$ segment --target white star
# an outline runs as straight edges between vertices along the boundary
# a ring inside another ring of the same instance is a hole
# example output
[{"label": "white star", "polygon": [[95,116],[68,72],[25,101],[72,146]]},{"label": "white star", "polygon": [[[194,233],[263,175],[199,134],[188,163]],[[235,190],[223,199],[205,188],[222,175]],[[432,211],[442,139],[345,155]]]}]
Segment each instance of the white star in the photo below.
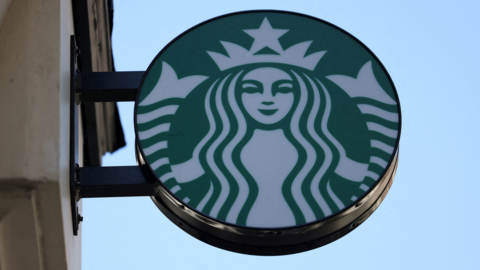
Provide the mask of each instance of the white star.
[{"label": "white star", "polygon": [[252,29],[242,30],[255,39],[250,51],[253,54],[264,48],[266,46],[281,54],[283,50],[278,40],[278,38],[285,34],[285,33],[289,31],[288,29],[273,29],[270,24],[267,18],[265,17],[259,29]]}]

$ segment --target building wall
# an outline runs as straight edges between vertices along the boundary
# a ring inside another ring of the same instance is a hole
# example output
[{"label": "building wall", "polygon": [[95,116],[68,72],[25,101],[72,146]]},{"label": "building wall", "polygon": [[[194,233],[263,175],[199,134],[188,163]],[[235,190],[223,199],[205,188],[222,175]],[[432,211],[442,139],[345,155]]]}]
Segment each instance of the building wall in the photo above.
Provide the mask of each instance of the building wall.
[{"label": "building wall", "polygon": [[81,235],[73,237],[71,219],[68,172],[69,142],[69,73],[70,37],[73,33],[72,9],[70,0],[0,0],[0,173],[0,270],[21,269],[80,269]]}]

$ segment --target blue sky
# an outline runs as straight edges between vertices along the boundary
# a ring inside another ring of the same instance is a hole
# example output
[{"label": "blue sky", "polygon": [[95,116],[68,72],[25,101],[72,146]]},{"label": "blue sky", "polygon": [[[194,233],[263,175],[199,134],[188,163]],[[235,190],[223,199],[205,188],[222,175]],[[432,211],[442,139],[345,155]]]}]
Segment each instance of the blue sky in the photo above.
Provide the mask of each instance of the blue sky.
[{"label": "blue sky", "polygon": [[[324,1],[178,1],[115,1],[113,44],[116,71],[144,71],[156,55],[167,43],[187,29],[210,18],[236,11],[259,9],[287,10],[307,14],[330,22],[353,34],[373,51],[387,69],[395,84],[400,98],[403,122],[400,146],[400,160],[396,178],[388,195],[377,211],[364,223],[350,234],[326,246],[300,254],[276,257],[249,256],[225,251],[205,244],[185,233],[165,218],[148,197],[83,200],[82,247],[82,269],[165,269],[171,266],[180,269],[262,269],[268,266],[283,269],[344,269],[348,268],[371,269],[453,269],[473,269],[477,267],[480,237],[477,228],[479,222],[477,204],[480,182],[476,166],[480,164],[479,119],[480,114],[478,78],[480,74],[479,2],[472,1]],[[121,117],[128,145],[112,155],[108,154],[104,157],[104,166],[134,165],[133,103],[119,103]]]}]

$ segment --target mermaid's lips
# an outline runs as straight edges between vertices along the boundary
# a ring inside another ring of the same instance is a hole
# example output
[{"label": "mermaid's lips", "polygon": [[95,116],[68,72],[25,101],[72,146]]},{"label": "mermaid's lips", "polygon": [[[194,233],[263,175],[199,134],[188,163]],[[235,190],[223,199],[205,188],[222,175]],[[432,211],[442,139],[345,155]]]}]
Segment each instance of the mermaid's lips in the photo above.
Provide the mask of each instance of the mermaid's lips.
[{"label": "mermaid's lips", "polygon": [[277,109],[258,109],[258,111],[259,111],[263,114],[267,116],[269,116],[274,114],[279,110]]}]

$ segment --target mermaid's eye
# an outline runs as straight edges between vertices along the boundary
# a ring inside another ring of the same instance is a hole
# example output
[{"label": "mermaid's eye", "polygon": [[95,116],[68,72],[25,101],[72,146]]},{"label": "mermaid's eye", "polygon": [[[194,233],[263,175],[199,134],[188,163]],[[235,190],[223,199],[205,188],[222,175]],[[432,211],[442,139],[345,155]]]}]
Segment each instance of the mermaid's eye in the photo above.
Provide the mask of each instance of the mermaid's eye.
[{"label": "mermaid's eye", "polygon": [[243,82],[242,85],[243,91],[247,93],[260,93],[262,91],[262,87],[255,82]]},{"label": "mermaid's eye", "polygon": [[275,96],[277,92],[278,93],[284,93],[284,94],[293,92],[293,88],[294,88],[292,83],[284,80],[283,81],[277,81],[272,88],[272,95]]},{"label": "mermaid's eye", "polygon": [[278,86],[280,88],[293,88],[293,85],[290,83],[283,83]]},{"label": "mermaid's eye", "polygon": [[251,83],[245,83],[241,86],[245,89],[246,88],[259,88],[257,86]]}]

